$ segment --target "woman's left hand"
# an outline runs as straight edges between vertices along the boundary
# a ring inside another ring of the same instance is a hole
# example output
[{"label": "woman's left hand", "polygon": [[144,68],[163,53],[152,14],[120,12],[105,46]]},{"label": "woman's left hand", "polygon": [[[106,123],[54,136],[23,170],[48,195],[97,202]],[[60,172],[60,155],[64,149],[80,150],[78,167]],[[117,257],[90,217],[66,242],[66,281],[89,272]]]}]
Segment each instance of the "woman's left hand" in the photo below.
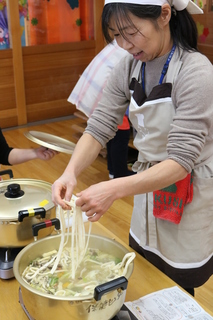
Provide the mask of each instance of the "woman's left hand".
[{"label": "woman's left hand", "polygon": [[81,209],[87,216],[89,221],[93,222],[98,221],[101,217],[110,207],[113,203],[115,199],[112,192],[111,193],[110,182],[112,181],[106,181],[93,185],[81,192],[76,194],[78,198],[76,201],[76,205],[81,207]]}]

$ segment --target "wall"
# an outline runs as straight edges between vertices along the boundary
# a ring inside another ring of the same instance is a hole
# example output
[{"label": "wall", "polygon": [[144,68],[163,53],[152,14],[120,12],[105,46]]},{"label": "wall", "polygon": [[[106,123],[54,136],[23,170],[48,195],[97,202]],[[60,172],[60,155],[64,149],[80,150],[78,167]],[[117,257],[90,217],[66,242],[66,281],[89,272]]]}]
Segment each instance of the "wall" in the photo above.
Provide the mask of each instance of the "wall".
[{"label": "wall", "polygon": [[31,122],[70,115],[75,111],[75,106],[67,102],[68,97],[79,77],[82,72],[94,57],[104,46],[100,21],[104,0],[94,0],[94,22],[95,40],[87,40],[78,42],[30,46],[26,47],[22,47],[21,43],[18,4],[17,0],[6,0],[8,9],[11,49],[0,50],[0,127],[4,128],[21,125]]},{"label": "wall", "polygon": [[80,75],[96,54],[96,50],[95,41],[90,41],[84,42],[69,43],[61,45],[48,45],[35,47],[23,48],[23,64],[25,87],[27,121],[31,122],[39,120],[52,118],[69,115],[75,111],[75,107],[71,104],[67,102],[67,98],[78,80]]}]

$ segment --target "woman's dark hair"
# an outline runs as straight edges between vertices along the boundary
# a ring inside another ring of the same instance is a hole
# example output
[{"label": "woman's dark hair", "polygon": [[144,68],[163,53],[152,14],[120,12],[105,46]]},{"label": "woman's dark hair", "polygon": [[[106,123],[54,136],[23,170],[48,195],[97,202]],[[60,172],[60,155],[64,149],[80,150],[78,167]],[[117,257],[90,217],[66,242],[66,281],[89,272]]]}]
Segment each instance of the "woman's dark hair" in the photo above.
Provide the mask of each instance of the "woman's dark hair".
[{"label": "woman's dark hair", "polygon": [[[102,27],[103,33],[107,43],[114,41],[109,28],[110,19],[113,17],[115,19],[117,27],[121,35],[127,40],[125,33],[122,29],[122,21],[126,21],[130,27],[136,28],[130,18],[130,13],[135,16],[142,19],[146,19],[152,21],[157,30],[158,28],[157,20],[160,16],[161,12],[161,6],[145,5],[130,4],[122,3],[114,3],[105,5],[103,10],[102,17]],[[172,38],[175,44],[184,49],[189,51],[190,50],[197,51],[197,41],[198,35],[197,28],[195,22],[191,16],[186,9],[181,11],[177,11],[172,8],[172,13],[170,21],[170,30]]]}]

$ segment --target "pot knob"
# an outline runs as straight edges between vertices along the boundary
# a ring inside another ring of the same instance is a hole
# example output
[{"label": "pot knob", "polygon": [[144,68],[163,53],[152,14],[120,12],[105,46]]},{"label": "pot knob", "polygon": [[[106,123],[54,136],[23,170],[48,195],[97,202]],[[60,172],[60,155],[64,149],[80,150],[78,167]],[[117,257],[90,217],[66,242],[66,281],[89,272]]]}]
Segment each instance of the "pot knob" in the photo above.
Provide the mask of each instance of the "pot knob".
[{"label": "pot knob", "polygon": [[7,187],[7,192],[5,192],[5,197],[8,198],[19,198],[24,195],[24,191],[22,190],[21,189],[19,184],[15,184],[16,183],[12,184],[9,184]]}]

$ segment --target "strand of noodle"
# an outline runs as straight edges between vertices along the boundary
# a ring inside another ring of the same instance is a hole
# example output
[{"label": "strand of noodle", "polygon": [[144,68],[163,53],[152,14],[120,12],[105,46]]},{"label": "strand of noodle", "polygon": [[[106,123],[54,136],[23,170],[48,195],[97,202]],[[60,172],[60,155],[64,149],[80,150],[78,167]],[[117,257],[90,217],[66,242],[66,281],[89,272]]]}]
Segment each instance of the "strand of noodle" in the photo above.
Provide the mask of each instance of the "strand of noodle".
[{"label": "strand of noodle", "polygon": [[92,223],[90,222],[88,238],[85,246],[85,231],[82,213],[80,207],[76,206],[75,201],[74,202],[72,198],[70,202],[66,201],[65,201],[69,206],[73,208],[72,232],[71,240],[71,246],[70,251],[72,259],[72,269],[71,267],[72,273],[72,279],[76,278],[75,277],[75,273],[79,265],[83,259],[86,253],[88,246]]},{"label": "strand of noodle", "polygon": [[85,236],[85,230],[84,225],[82,211],[80,215],[79,213],[79,218],[81,219],[81,223],[83,227],[81,228],[80,229],[80,234],[81,232],[80,239],[82,239],[81,247],[83,256],[84,256],[85,244],[85,239],[86,241]]},{"label": "strand of noodle", "polygon": [[83,243],[85,239],[83,239],[82,231],[83,227],[83,224],[82,213],[79,207],[75,207],[76,213],[76,239],[77,257],[77,265],[79,265],[81,260],[81,250],[84,249],[84,245]]},{"label": "strand of noodle", "polygon": [[[71,202],[64,201],[73,208],[73,212],[72,219],[73,217],[72,226],[72,239],[71,244],[72,278],[73,280],[75,277],[75,272],[77,268],[83,259],[86,253],[88,247],[89,239],[91,231],[91,223],[90,221],[89,232],[86,247],[85,244],[85,231],[82,214],[80,207],[76,207],[75,201],[73,206],[73,200],[69,201]],[[59,248],[56,259],[50,272],[52,274],[54,274],[56,270],[61,259],[63,249],[68,241],[68,236],[70,233],[70,228],[65,240],[65,233],[66,227],[65,223],[64,212],[59,204],[56,209],[58,213],[55,215],[60,217],[61,225],[61,239]],[[38,274],[40,270],[42,270],[44,266],[41,268],[39,268],[33,277]],[[70,214],[71,210],[68,210],[67,216],[69,222]],[[76,255],[75,252],[75,247],[76,249]]]},{"label": "strand of noodle", "polygon": [[72,217],[72,221],[73,221],[74,211],[73,213],[73,208],[75,204],[75,201],[72,197],[71,200],[69,202],[65,200],[64,201],[65,203],[69,205],[71,209],[69,211],[68,209],[67,218],[67,224],[68,222],[67,231],[67,242],[68,240],[68,239],[71,233],[72,227],[73,222],[71,223],[70,224],[71,220],[71,216]]},{"label": "strand of noodle", "polygon": [[85,229],[84,228],[82,213],[81,209],[75,205],[74,206],[74,213],[73,217],[74,217],[72,234],[73,234],[74,237],[73,238],[75,242],[74,241],[71,245],[71,248],[73,248],[73,254],[74,252],[74,248],[75,246],[76,255],[74,260],[72,257],[72,279],[76,278],[75,277],[75,272],[79,264],[81,263],[83,254],[85,252],[83,252],[85,245],[85,234],[83,238],[83,233],[81,232]]},{"label": "strand of noodle", "polygon": [[85,290],[94,290],[94,286],[95,288],[98,284],[98,282],[94,282],[93,285],[89,285],[85,287]]},{"label": "strand of noodle", "polygon": [[65,223],[64,214],[62,214],[62,209],[58,204],[57,209],[59,212],[59,214],[61,222],[61,239],[59,249],[57,255],[57,257],[52,268],[50,272],[52,275],[56,271],[58,264],[61,258],[62,251],[64,246],[65,232]]},{"label": "strand of noodle", "polygon": [[84,251],[84,257],[86,253],[88,248],[90,236],[91,234],[92,222],[89,222],[89,229],[88,234],[87,241]]},{"label": "strand of noodle", "polygon": [[[71,247],[71,251],[72,267],[72,279],[74,279],[75,275],[75,264],[74,253],[74,249],[75,233],[76,217],[76,209],[75,205],[73,209],[74,213],[73,211],[72,229],[72,233],[71,237],[72,236]],[[77,260],[77,257],[76,258]]]},{"label": "strand of noodle", "polygon": [[74,276],[73,280],[75,277],[75,272],[77,268],[77,267],[80,263],[81,248],[81,244],[82,240],[80,236],[80,228],[82,228],[83,227],[82,222],[80,218],[80,214],[82,217],[82,213],[79,209],[81,208],[75,206],[76,217],[75,234],[75,238],[76,256],[75,265],[74,274],[73,272]]},{"label": "strand of noodle", "polygon": [[[85,234],[85,229],[83,221],[82,213],[82,211],[80,215],[80,213],[76,215],[79,217],[79,222],[78,224],[80,232],[79,239],[81,242],[80,246],[79,246],[81,254],[78,261],[77,268],[81,262],[84,258],[88,248],[89,242],[91,231],[92,226],[92,222],[89,222],[89,230],[88,232],[87,243],[85,239],[86,239]],[[86,242],[86,245],[85,243]]]},{"label": "strand of noodle", "polygon": [[[71,226],[69,226],[69,222],[71,218],[72,214],[72,207],[71,209],[66,211],[67,215],[67,219],[68,227],[67,232],[68,230],[66,237],[66,242],[64,244],[64,248],[67,244],[69,239],[69,235],[71,231],[69,230],[71,230]],[[63,216],[64,220],[66,219],[64,217],[64,213]],[[66,222],[64,221],[64,223]]]},{"label": "strand of noodle", "polygon": [[77,217],[78,221],[77,225],[78,229],[78,241],[79,245],[78,246],[78,250],[80,250],[78,257],[79,257],[78,264],[79,265],[82,261],[85,255],[85,231],[83,219],[82,212],[79,206],[75,209],[77,210]]},{"label": "strand of noodle", "polygon": [[87,258],[87,260],[86,258],[84,262],[86,263],[87,262],[91,262],[95,264],[97,264],[101,266],[102,266],[103,263],[98,261],[92,260],[94,259]]},{"label": "strand of noodle", "polygon": [[125,255],[120,263],[119,263],[113,267],[113,270],[119,269],[123,266],[125,265],[125,261],[129,258],[131,259],[133,257],[132,261],[135,257],[135,253],[133,252],[131,252],[126,254]]},{"label": "strand of noodle", "polygon": [[64,240],[63,247],[65,247],[68,241],[68,235],[66,235],[66,226],[65,217],[65,213],[69,216],[70,214],[70,210],[68,210],[68,214],[66,210],[65,212],[60,206],[60,218],[62,226],[61,230],[64,235]]},{"label": "strand of noodle", "polygon": [[132,255],[128,260],[125,265],[125,267],[123,273],[124,277],[126,275],[129,264],[133,261],[136,255],[134,254],[136,253],[132,253]]},{"label": "strand of noodle", "polygon": [[84,287],[86,288],[87,286],[94,285],[98,285],[99,284],[98,281],[92,280],[90,281],[85,284],[86,283],[79,284],[75,284],[75,287],[79,288]]},{"label": "strand of noodle", "polygon": [[[41,267],[36,270],[34,274],[30,277],[28,275],[28,279],[32,279],[36,276],[43,270],[47,268],[54,260],[56,257],[55,255],[52,259]],[[31,271],[32,273],[32,270]]]},{"label": "strand of noodle", "polygon": [[80,277],[83,277],[83,274],[86,270],[86,268],[84,268],[81,270]]},{"label": "strand of noodle", "polygon": [[115,262],[113,261],[109,262],[108,262],[101,265],[101,268],[105,269],[106,268],[113,268],[115,266]]}]

